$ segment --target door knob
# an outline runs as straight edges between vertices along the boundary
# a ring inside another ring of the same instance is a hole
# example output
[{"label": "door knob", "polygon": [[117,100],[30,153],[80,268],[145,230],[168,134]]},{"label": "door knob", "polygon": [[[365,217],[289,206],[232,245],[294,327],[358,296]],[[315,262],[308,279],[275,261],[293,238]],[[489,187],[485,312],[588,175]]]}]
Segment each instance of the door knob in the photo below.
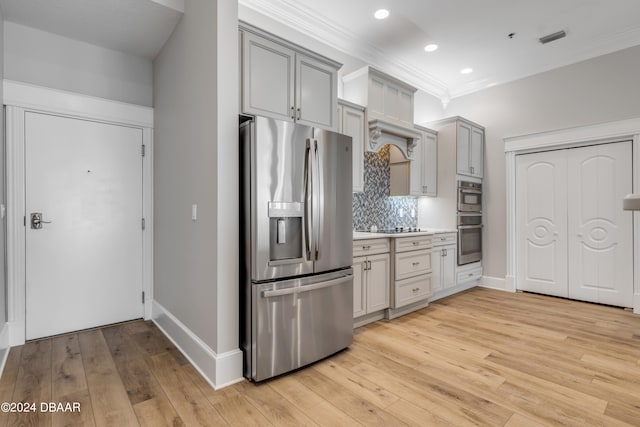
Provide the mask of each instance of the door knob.
[{"label": "door knob", "polygon": [[30,218],[31,228],[34,229],[42,229],[42,224],[49,224],[52,222],[50,221],[44,221],[42,218],[42,213],[31,213]]}]

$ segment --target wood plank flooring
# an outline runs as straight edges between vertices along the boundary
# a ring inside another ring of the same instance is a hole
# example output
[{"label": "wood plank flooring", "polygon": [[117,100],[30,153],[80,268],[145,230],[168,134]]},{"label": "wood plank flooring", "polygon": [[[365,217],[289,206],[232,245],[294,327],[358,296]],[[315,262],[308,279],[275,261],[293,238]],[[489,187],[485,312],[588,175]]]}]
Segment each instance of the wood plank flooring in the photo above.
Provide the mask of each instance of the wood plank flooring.
[{"label": "wood plank flooring", "polygon": [[524,293],[513,294],[483,289],[475,289],[435,302],[425,309],[391,321],[379,321],[356,330],[355,343],[347,350],[303,370],[257,385],[245,381],[215,392],[161,332],[150,322],[137,321],[31,342],[11,350],[0,384],[0,402],[80,402],[80,413],[0,413],[0,427],[21,425],[44,426],[301,426],[376,426],[456,426],[477,425],[500,426],[640,426],[640,316],[620,309]]}]

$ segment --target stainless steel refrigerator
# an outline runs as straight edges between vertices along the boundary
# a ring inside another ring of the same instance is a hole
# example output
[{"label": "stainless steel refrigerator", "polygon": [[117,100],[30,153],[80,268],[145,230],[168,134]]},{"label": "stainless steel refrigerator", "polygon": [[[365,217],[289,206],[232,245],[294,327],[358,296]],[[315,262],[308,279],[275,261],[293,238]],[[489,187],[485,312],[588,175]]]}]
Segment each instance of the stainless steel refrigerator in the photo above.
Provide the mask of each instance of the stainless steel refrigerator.
[{"label": "stainless steel refrigerator", "polygon": [[302,367],[348,347],[353,340],[352,209],[352,165],[351,138],[334,132],[262,117],[245,117],[246,121],[240,125],[241,163],[241,211],[243,216],[241,256],[244,261],[241,273],[241,340],[244,353],[244,373],[247,378],[260,381]]}]

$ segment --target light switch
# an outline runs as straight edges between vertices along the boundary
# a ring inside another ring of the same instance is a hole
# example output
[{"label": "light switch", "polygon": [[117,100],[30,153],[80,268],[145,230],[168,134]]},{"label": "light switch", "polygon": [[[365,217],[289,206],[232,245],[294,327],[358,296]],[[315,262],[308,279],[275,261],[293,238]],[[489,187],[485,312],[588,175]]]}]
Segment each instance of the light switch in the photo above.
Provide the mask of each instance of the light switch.
[{"label": "light switch", "polygon": [[191,220],[195,222],[197,219],[197,204],[193,204],[192,207],[192,216]]},{"label": "light switch", "polygon": [[401,219],[404,215],[404,210],[401,208],[398,209],[398,214]]},{"label": "light switch", "polygon": [[414,218],[415,218],[416,212],[415,213],[415,209],[412,208],[410,212],[411,217]]}]

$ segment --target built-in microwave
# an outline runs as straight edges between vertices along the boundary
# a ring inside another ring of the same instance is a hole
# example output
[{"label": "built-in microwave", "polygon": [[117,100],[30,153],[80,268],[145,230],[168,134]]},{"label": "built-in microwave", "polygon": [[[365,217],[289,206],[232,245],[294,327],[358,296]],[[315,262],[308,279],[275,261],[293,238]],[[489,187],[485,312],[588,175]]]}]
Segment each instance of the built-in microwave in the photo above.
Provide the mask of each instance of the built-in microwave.
[{"label": "built-in microwave", "polygon": [[468,181],[458,181],[458,211],[468,213],[474,212],[479,214],[482,210],[482,184]]}]

